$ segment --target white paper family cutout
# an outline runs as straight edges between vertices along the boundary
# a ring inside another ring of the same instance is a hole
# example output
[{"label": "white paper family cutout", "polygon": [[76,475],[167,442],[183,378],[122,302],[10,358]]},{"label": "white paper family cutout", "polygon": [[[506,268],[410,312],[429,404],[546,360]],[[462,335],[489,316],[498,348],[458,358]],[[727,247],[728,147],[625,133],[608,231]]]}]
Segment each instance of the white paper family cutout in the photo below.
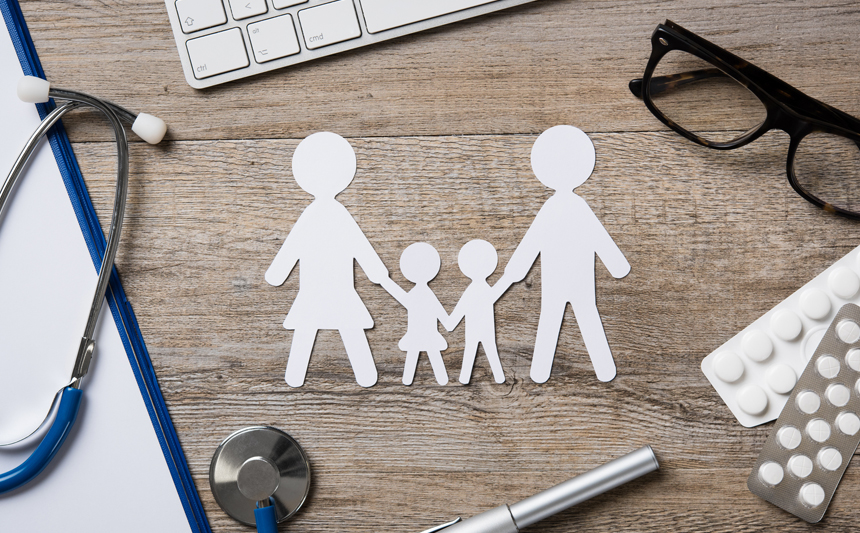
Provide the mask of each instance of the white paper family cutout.
[{"label": "white paper family cutout", "polygon": [[301,288],[283,324],[294,332],[284,380],[293,388],[303,385],[318,329],[338,329],[359,385],[369,387],[377,383],[377,371],[364,330],[373,328],[373,320],[354,287],[354,264],[355,260],[372,282],[383,286],[407,311],[407,331],[397,346],[407,354],[402,383],[412,384],[421,351],[427,354],[439,385],[448,383],[448,374],[441,353],[448,345],[438,330],[439,322],[450,332],[465,318],[465,348],[459,381],[469,383],[479,344],[483,346],[497,384],[506,381],[496,345],[494,304],[510,286],[524,278],[537,258],[541,257],[542,305],[530,374],[533,381],[543,384],[550,376],[565,308],[570,303],[599,381],[611,381],[617,372],[595,301],[595,255],[599,256],[611,275],[620,279],[631,271],[628,261],[584,200],[572,191],[586,181],[595,167],[595,149],[587,134],[572,126],[554,126],[539,136],[531,152],[532,169],[541,183],[556,191],[540,210],[495,286],[486,282],[498,265],[497,250],[486,240],[469,240],[458,253],[458,264],[462,273],[472,281],[449,316],[428,284],[440,271],[441,260],[437,251],[429,243],[415,243],[406,248],[400,258],[401,272],[414,286],[408,292],[391,280],[387,269],[347,209],[334,198],[350,184],[356,173],[356,156],[350,144],[336,133],[313,133],[298,145],[292,159],[293,174],[300,187],[315,199],[302,213],[264,276],[269,284],[281,286],[299,262]]}]

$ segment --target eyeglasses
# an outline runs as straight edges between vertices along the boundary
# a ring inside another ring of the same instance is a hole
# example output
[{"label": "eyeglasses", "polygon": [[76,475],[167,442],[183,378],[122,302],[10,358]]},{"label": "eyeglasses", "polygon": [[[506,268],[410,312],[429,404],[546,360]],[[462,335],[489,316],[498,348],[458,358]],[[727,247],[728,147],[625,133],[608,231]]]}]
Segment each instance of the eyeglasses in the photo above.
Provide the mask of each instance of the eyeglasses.
[{"label": "eyeglasses", "polygon": [[634,95],[643,99],[649,110],[668,127],[696,143],[714,149],[727,150],[744,146],[773,129],[783,130],[791,136],[786,165],[788,180],[797,193],[810,202],[826,210],[854,219],[860,219],[860,120],[846,113],[810,97],[774,76],[668,20],[658,26],[652,36],[652,52],[643,77],[631,81],[629,87]]}]

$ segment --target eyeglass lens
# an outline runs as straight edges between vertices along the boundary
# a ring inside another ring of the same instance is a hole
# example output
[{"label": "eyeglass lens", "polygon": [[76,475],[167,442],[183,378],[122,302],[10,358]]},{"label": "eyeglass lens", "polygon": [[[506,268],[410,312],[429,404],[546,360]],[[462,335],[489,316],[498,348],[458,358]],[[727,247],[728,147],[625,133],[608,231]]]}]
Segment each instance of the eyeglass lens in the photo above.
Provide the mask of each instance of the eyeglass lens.
[{"label": "eyeglass lens", "polygon": [[650,82],[651,100],[658,110],[680,127],[707,141],[721,143],[730,142],[759,127],[766,118],[766,109],[763,103],[744,86],[708,62],[686,51],[672,50],[659,61]]},{"label": "eyeglass lens", "polygon": [[860,146],[854,141],[848,138],[823,132],[814,132],[803,138],[799,145],[794,158],[794,174],[799,186],[812,195],[825,202],[847,211],[860,212]]}]

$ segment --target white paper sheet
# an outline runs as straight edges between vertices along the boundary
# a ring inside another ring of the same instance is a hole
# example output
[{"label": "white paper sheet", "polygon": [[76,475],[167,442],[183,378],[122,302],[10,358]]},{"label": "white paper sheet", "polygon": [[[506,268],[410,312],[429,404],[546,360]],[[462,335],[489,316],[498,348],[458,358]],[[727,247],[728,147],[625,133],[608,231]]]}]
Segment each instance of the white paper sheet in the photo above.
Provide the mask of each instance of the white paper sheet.
[{"label": "white paper sheet", "polygon": [[[83,531],[190,531],[191,529],[134,376],[114,320],[105,303],[97,330],[95,357],[83,387],[84,395],[77,423],[60,452],[40,476],[25,487],[0,496],[0,531]],[[44,142],[11,199],[0,223],[0,438],[3,442],[27,434],[41,422],[57,390],[68,382],[97,278],[97,274],[49,145]],[[34,105],[19,102],[14,91],[23,72],[5,25],[0,35],[0,179],[4,179],[23,144],[40,121]],[[0,449],[0,473],[21,464],[36,444]]]}]

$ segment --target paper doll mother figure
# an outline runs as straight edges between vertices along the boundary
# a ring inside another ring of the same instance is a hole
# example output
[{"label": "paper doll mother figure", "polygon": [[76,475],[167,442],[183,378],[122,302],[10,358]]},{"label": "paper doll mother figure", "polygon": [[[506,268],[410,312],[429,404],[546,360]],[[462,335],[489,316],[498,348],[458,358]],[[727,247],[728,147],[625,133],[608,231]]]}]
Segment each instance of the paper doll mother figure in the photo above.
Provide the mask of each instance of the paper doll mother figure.
[{"label": "paper doll mother figure", "polygon": [[296,388],[303,384],[318,329],[330,329],[339,331],[358,384],[368,388],[377,382],[377,371],[364,330],[373,328],[373,319],[354,288],[354,259],[371,281],[378,284],[389,276],[387,269],[351,215],[334,197],[351,183],[356,171],[356,156],[349,142],[334,133],[323,132],[313,134],[303,140],[296,149],[292,161],[293,174],[299,186],[315,199],[301,214],[265,275],[267,283],[277,286],[282,285],[298,262],[300,266],[300,285],[299,292],[284,322],[284,328],[294,330],[285,376],[286,383]]},{"label": "paper doll mother figure", "polygon": [[541,259],[541,278],[542,294],[541,311],[530,375],[535,382],[545,383],[550,375],[566,305],[570,303],[598,379],[605,382],[615,378],[616,368],[596,304],[595,285],[595,253],[614,277],[621,278],[629,274],[630,266],[623,254],[585,201],[572,191],[588,179],[595,166],[595,149],[590,139],[584,132],[572,126],[554,126],[541,134],[534,144],[531,155],[532,168],[539,181],[556,192],[542,207],[508,263],[499,284],[504,287],[524,278],[539,254]]}]

